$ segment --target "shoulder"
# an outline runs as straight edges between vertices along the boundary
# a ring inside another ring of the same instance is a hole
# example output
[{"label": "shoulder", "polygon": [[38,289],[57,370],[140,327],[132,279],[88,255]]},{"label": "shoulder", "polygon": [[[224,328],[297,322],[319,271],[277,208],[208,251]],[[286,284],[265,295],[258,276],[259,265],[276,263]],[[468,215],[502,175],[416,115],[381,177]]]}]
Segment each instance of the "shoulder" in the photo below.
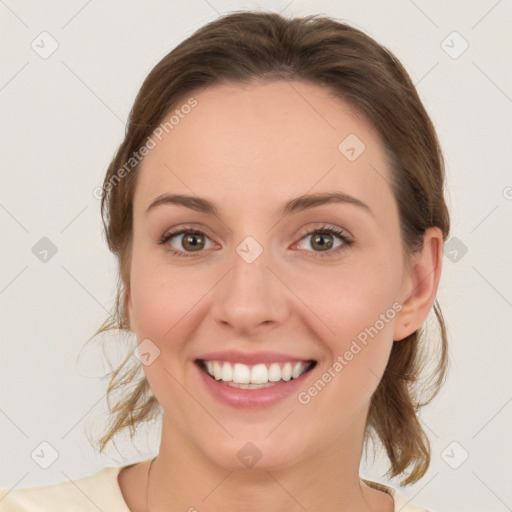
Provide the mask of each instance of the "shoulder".
[{"label": "shoulder", "polygon": [[412,503],[411,498],[410,498],[399,492],[395,489],[393,489],[393,496],[395,503],[395,512],[434,512],[434,511]]},{"label": "shoulder", "polygon": [[111,512],[129,512],[116,479],[121,467],[105,467],[93,475],[49,485],[10,489],[0,488],[0,511],[5,512],[48,512],[60,509],[76,510],[82,512],[98,512],[98,510],[107,510]]},{"label": "shoulder", "polygon": [[372,481],[364,479],[362,480],[371,487],[389,494],[393,497],[394,503],[394,512],[434,512],[434,511],[412,503],[411,498],[409,498],[405,495],[400,492],[396,489],[377,482]]}]

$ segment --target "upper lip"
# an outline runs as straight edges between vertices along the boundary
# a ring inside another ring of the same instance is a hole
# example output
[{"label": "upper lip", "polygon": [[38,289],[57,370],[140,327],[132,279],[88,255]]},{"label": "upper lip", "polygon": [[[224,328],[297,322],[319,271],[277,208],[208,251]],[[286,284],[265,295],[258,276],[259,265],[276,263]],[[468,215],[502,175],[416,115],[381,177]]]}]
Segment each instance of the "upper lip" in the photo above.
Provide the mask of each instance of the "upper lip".
[{"label": "upper lip", "polygon": [[314,359],[301,357],[275,352],[254,352],[252,353],[236,351],[217,351],[204,354],[196,359],[208,361],[219,361],[235,363],[240,363],[248,365],[254,365],[262,363],[266,364],[270,364],[274,362],[303,362],[314,361]]}]

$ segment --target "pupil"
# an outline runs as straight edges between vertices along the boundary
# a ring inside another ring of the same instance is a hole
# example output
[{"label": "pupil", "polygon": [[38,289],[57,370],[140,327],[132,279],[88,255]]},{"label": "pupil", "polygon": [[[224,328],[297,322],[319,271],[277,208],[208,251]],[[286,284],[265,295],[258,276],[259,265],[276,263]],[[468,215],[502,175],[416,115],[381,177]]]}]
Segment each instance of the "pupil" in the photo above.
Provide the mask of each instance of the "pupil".
[{"label": "pupil", "polygon": [[204,244],[203,242],[202,244],[197,242],[198,235],[192,234],[188,234],[184,239],[184,244],[185,248],[189,243],[192,249],[193,248],[201,248]]},{"label": "pupil", "polygon": [[322,242],[323,239],[324,241],[326,236],[330,236],[332,235],[321,234],[317,234],[314,238],[313,236],[314,243],[319,243],[320,247],[322,250],[326,250],[332,247],[332,240],[328,240],[327,242]]}]

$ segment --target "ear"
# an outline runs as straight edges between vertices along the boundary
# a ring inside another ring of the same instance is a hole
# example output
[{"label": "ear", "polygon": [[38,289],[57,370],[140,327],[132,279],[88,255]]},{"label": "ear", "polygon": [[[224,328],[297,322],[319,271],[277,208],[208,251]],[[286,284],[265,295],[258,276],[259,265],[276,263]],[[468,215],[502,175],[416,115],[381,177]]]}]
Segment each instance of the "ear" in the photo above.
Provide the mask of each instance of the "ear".
[{"label": "ear", "polygon": [[420,328],[424,323],[430,311],[435,300],[442,269],[443,245],[443,234],[439,227],[430,227],[425,231],[423,248],[419,251],[410,256],[410,261],[405,271],[400,300],[403,309],[396,315],[393,340],[397,341],[402,340]]}]

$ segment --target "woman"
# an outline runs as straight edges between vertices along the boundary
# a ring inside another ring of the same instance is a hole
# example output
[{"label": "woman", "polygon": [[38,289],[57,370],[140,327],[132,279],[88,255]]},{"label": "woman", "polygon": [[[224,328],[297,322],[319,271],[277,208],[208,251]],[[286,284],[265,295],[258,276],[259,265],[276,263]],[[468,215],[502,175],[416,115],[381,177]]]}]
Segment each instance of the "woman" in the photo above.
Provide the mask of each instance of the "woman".
[{"label": "woman", "polygon": [[[326,17],[287,19],[273,13],[238,12],[218,19],[197,31],[160,61],[146,78],[133,106],[124,139],[108,169],[101,192],[106,238],[119,263],[119,287],[115,314],[97,332],[121,328],[135,333],[139,346],[111,376],[110,395],[128,382],[134,386],[112,409],[112,423],[100,443],[100,452],[119,431],[137,426],[162,412],[162,438],[157,457],[121,468],[108,468],[77,481],[3,492],[2,510],[93,509],[128,512],[194,510],[381,511],[424,512],[395,489],[358,477],[362,451],[372,439],[381,441],[391,462],[389,476],[402,476],[405,485],[418,481],[428,469],[431,447],[415,413],[438,393],[447,369],[447,342],[443,318],[435,297],[441,273],[443,244],[449,233],[449,216],[443,196],[444,172],[442,157],[434,128],[405,69],[390,52],[360,31]],[[416,386],[423,366],[422,350],[434,340],[424,339],[422,328],[432,307],[440,325],[441,339],[431,388]]]}]

